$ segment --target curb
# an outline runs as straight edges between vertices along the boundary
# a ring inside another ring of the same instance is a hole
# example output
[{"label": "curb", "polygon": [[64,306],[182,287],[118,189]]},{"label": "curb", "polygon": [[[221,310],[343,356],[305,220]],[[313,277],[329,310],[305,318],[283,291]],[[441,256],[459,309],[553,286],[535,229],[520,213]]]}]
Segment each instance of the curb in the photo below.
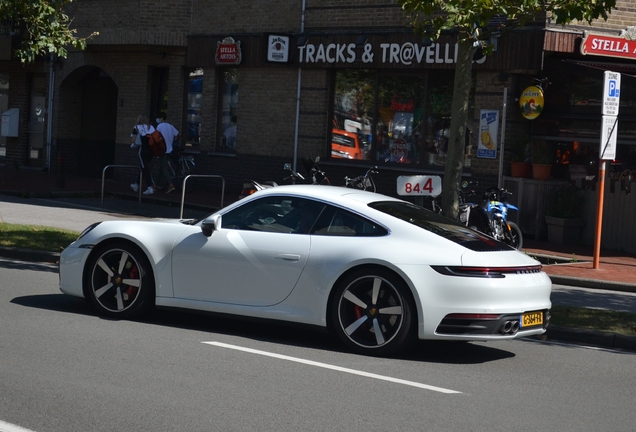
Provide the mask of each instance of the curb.
[{"label": "curb", "polygon": [[636,352],[636,336],[630,336],[609,332],[587,329],[581,329],[556,326],[550,325],[543,336],[548,340],[552,340],[597,346],[597,347],[617,349]]},{"label": "curb", "polygon": [[58,262],[60,257],[60,253],[12,247],[4,247],[0,247],[0,257],[3,257],[23,261],[45,263],[52,263],[54,264]]},{"label": "curb", "polygon": [[93,198],[99,196],[96,192],[88,191],[61,191],[39,192],[32,192],[9,190],[0,190],[1,195],[13,196],[21,198],[59,198],[82,197]]},{"label": "curb", "polygon": [[633,284],[603,280],[581,278],[566,276],[552,275],[548,274],[553,284],[562,285],[605,290],[610,290],[624,292],[636,292],[636,284]]}]

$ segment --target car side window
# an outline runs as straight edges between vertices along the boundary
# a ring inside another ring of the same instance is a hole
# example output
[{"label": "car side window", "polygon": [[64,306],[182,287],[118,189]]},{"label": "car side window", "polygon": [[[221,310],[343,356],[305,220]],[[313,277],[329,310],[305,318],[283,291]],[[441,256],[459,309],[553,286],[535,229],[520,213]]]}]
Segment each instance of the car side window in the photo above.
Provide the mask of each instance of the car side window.
[{"label": "car side window", "polygon": [[249,230],[256,231],[285,233],[308,234],[325,206],[324,204],[311,200],[289,196],[267,196],[247,203],[223,215],[221,221],[221,227],[227,229]]},{"label": "car side window", "polygon": [[316,223],[313,234],[317,235],[332,236],[380,236],[387,235],[387,230],[383,227],[361,216],[346,210],[331,206],[327,206]]}]

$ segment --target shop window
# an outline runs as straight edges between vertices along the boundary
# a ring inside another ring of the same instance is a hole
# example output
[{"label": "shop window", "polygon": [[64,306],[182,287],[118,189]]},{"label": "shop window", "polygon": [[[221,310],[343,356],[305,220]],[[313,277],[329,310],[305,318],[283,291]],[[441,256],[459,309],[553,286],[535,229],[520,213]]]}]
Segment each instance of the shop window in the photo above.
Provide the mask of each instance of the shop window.
[{"label": "shop window", "polygon": [[239,71],[235,68],[230,69],[223,69],[221,72],[221,77],[219,89],[220,93],[219,101],[220,105],[220,126],[219,130],[220,134],[217,141],[217,151],[235,153],[236,151],[237,122],[238,118],[237,113],[238,103]]},{"label": "shop window", "polygon": [[[9,74],[0,74],[0,114],[8,110],[8,102],[9,80]],[[0,161],[4,161],[6,157],[6,136],[0,135]]]},{"label": "shop window", "polygon": [[203,69],[197,69],[188,73],[187,94],[187,103],[186,124],[186,128],[184,136],[185,140],[185,146],[198,146],[200,143],[201,119],[201,106],[203,94],[203,80],[204,76]]},{"label": "shop window", "polygon": [[368,70],[341,70],[336,73],[331,148],[331,157],[341,159],[360,159],[383,163],[421,165],[432,164],[435,158],[428,155],[443,155],[447,152],[452,98],[453,74],[446,71],[430,71],[421,75],[381,74]]},{"label": "shop window", "polygon": [[371,152],[373,115],[375,111],[375,73],[370,70],[342,70],[337,72],[335,87],[333,114],[331,154],[331,158],[358,159],[371,160],[372,156]]}]

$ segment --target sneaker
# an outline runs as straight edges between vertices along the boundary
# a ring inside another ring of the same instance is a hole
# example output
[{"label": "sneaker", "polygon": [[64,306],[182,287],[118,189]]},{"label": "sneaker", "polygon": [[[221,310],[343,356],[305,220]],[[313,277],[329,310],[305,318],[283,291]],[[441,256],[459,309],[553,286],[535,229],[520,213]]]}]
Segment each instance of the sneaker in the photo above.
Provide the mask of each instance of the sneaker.
[{"label": "sneaker", "polygon": [[174,185],[170,184],[169,184],[165,192],[167,194],[175,190],[175,189]]},{"label": "sneaker", "polygon": [[154,190],[152,186],[149,186],[146,191],[143,192],[144,195],[149,195],[154,193]]},{"label": "sneaker", "polygon": [[138,192],[139,190],[139,185],[137,183],[133,183],[129,186],[132,188],[134,192]]}]

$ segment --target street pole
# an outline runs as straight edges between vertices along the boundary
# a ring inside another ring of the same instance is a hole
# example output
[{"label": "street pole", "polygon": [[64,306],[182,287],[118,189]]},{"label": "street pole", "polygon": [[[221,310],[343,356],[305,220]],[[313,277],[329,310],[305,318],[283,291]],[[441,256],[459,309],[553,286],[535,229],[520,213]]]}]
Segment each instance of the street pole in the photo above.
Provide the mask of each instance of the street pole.
[{"label": "street pole", "polygon": [[599,269],[600,263],[600,251],[602,231],[603,204],[604,202],[604,191],[606,164],[605,160],[599,159],[599,177],[598,186],[597,203],[596,220],[595,241],[594,246],[593,269]]},{"label": "street pole", "polygon": [[503,102],[502,126],[501,130],[500,149],[499,167],[498,178],[498,187],[501,188],[503,187],[503,168],[504,150],[505,142],[506,120],[507,96],[507,87],[508,86],[504,87]]},{"label": "street pole", "polygon": [[600,254],[602,231],[602,222],[604,199],[606,160],[615,160],[616,150],[618,120],[618,116],[620,104],[620,94],[621,74],[613,71],[605,71],[604,74],[601,135],[599,154],[599,172],[597,202],[596,223],[593,265],[593,269],[599,269],[600,263]]}]

